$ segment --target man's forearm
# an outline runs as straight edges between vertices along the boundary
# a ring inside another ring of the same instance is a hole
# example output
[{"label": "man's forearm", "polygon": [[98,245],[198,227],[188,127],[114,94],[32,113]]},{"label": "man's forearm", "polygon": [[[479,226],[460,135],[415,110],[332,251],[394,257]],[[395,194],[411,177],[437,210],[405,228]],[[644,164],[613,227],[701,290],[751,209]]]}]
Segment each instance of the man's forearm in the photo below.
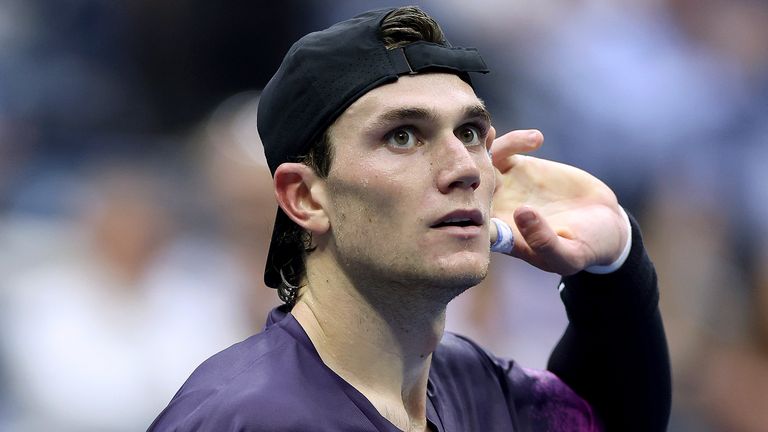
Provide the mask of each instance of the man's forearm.
[{"label": "man's forearm", "polygon": [[636,431],[659,431],[666,430],[671,404],[671,372],[665,335],[658,307],[658,287],[654,268],[644,249],[637,223],[632,219],[633,243],[629,258],[618,271],[605,275],[596,275],[583,272],[564,278],[561,294],[570,320],[568,328],[550,358],[548,368],[557,375],[590,403],[604,422],[607,430]]}]

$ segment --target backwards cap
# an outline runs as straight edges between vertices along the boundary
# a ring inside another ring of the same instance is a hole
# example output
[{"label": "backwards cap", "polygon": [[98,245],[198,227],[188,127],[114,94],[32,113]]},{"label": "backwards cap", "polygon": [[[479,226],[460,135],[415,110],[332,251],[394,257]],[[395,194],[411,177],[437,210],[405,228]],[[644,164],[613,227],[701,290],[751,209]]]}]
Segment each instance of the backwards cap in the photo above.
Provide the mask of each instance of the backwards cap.
[{"label": "backwards cap", "polygon": [[[257,121],[258,130],[264,146],[267,161],[272,175],[280,164],[294,161],[308,152],[311,144],[319,140],[326,129],[355,101],[369,91],[384,84],[396,81],[400,75],[415,74],[428,69],[454,73],[469,81],[468,72],[488,73],[488,69],[476,49],[455,47],[422,41],[412,43],[389,51],[382,42],[380,26],[384,18],[397,9],[389,8],[370,11],[321,31],[310,33],[296,42],[288,52],[278,70],[261,93]],[[291,259],[300,259],[292,249],[281,244],[281,235],[293,223],[282,210],[278,208],[264,278],[267,287],[277,288],[281,284],[280,268]]]}]

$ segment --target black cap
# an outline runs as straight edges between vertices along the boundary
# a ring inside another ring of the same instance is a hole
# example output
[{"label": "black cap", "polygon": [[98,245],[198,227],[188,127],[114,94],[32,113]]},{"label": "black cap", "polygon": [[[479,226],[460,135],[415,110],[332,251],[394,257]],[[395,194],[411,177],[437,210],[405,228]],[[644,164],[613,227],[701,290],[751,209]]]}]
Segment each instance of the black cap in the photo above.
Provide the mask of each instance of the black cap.
[{"label": "black cap", "polygon": [[[412,43],[400,48],[388,50],[381,39],[380,25],[383,19],[396,8],[389,8],[366,12],[349,20],[338,23],[327,29],[306,35],[291,47],[278,70],[261,93],[258,112],[257,123],[269,168],[273,175],[277,167],[282,163],[296,161],[353,102],[374,88],[397,80],[399,76],[429,70],[440,70],[454,73],[469,81],[467,72],[487,73],[488,69],[476,49],[452,47],[446,41],[444,45],[421,41]],[[281,283],[280,268],[291,259],[297,259],[295,252],[281,245],[280,236],[293,222],[278,208],[265,271],[265,284],[276,289]]]}]

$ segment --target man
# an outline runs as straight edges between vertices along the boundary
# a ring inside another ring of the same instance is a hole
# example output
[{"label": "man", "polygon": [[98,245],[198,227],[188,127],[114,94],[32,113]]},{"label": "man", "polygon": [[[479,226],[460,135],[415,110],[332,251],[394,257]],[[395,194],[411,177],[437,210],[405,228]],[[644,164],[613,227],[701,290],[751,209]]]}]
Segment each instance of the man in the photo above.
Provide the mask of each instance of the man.
[{"label": "man", "polygon": [[[658,311],[655,275],[636,228],[619,206],[614,195],[602,182],[575,168],[516,154],[536,149],[543,139],[537,131],[516,131],[497,139],[485,107],[474,93],[468,73],[488,71],[475,50],[449,47],[436,23],[416,7],[372,11],[301,39],[293,46],[261,96],[258,122],[279,206],[264,282],[278,290],[285,304],[271,313],[265,331],[212,357],[195,371],[150,429],[230,431],[482,431],[663,430],[668,419],[670,379],[666,345]],[[561,289],[571,323],[550,360],[549,371],[531,371],[492,355],[465,338],[443,332],[447,302],[486,276],[490,247],[565,276]]]}]

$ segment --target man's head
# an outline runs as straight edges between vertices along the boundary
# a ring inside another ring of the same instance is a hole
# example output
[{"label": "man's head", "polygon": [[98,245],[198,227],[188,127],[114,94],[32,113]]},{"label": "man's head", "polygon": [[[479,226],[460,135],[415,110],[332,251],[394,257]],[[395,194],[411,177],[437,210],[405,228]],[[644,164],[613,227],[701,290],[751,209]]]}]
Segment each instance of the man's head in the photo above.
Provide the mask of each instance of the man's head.
[{"label": "man's head", "polygon": [[[392,10],[373,11],[301,39],[290,50],[280,69],[264,91],[259,111],[259,126],[281,206],[273,237],[265,280],[271,287],[298,285],[305,278],[307,254],[318,245],[351,274],[357,269],[376,270],[402,281],[446,275],[446,268],[459,269],[472,259],[449,257],[432,256],[430,251],[452,249],[436,238],[444,235],[462,237],[460,249],[475,250],[474,244],[482,244],[471,231],[475,230],[485,237],[485,262],[487,258],[487,230],[449,225],[487,223],[487,209],[493,187],[492,169],[485,151],[490,126],[484,108],[468,83],[467,71],[487,71],[475,50],[450,47],[436,22],[415,7]],[[414,260],[420,257],[439,271],[430,276]],[[447,202],[424,192],[429,189],[452,196]],[[471,280],[486,270],[474,263]],[[447,215],[461,219],[469,216],[470,222],[441,220]],[[410,151],[399,147],[411,145],[414,138],[419,142]],[[395,242],[384,249],[381,242]],[[427,227],[420,233],[416,225]]]}]

